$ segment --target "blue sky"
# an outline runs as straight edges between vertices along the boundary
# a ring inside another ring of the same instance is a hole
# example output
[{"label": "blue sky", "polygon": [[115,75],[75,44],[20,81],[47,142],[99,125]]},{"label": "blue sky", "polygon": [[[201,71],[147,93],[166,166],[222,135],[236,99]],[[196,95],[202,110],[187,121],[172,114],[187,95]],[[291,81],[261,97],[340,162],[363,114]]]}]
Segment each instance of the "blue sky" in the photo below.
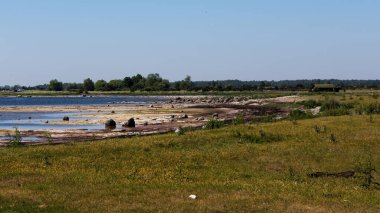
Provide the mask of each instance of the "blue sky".
[{"label": "blue sky", "polygon": [[187,73],[195,80],[218,80],[229,79],[252,80],[267,80],[325,78],[354,79],[378,79],[380,75],[380,1],[374,0],[238,0],[234,1],[212,0],[46,0],[0,0],[0,85],[13,84],[33,85],[47,82],[54,78],[67,82],[80,82],[86,78],[111,80],[137,74],[157,73],[172,81],[182,79]]}]

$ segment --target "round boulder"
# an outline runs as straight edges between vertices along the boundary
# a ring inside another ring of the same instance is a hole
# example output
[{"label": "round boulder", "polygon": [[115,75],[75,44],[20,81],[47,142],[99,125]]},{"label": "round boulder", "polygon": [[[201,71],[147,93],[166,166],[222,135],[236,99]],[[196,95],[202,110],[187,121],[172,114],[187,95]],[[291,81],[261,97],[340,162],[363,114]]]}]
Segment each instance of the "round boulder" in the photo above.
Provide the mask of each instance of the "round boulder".
[{"label": "round boulder", "polygon": [[105,124],[105,128],[109,129],[113,129],[116,128],[116,122],[112,119],[110,119],[106,121]]},{"label": "round boulder", "polygon": [[134,118],[130,118],[127,123],[123,124],[123,127],[129,127],[134,128],[136,125]]}]

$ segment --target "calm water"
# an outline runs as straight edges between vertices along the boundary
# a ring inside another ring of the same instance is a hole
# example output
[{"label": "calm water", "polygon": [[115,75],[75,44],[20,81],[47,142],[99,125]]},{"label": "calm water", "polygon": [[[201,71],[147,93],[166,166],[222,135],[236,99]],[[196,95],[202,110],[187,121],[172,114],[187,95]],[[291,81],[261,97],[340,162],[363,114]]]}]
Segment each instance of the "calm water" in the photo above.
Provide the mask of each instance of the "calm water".
[{"label": "calm water", "polygon": [[0,106],[38,106],[43,105],[47,106],[70,105],[94,105],[111,104],[115,103],[132,105],[139,104],[143,104],[147,102],[156,101],[164,101],[168,99],[156,97],[132,97],[114,96],[111,97],[0,97]]},{"label": "calm water", "polygon": [[[86,129],[90,130],[103,129],[105,125],[70,125],[70,121],[68,124],[50,124],[50,122],[61,121],[64,116],[69,116],[71,121],[82,119],[82,120],[87,118],[83,116],[79,118],[74,116],[79,114],[84,115],[88,112],[43,112],[0,112],[0,129],[8,129],[6,130],[17,128],[21,130],[45,130],[54,129],[58,130],[73,129]],[[29,97],[31,98],[23,97],[0,97],[0,106],[45,106],[74,105],[118,105],[122,104],[127,105],[144,105],[148,102],[165,101],[165,98],[145,97],[124,97],[118,96],[116,97]],[[49,124],[44,122],[49,121]]]}]

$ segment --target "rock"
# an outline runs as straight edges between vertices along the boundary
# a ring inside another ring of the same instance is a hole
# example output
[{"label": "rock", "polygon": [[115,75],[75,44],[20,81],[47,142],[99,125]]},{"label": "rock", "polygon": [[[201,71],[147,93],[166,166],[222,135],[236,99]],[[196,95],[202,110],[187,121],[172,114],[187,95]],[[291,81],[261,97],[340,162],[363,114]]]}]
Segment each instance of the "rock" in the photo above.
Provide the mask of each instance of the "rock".
[{"label": "rock", "polygon": [[171,108],[174,108],[174,105],[171,105]]},{"label": "rock", "polygon": [[45,121],[46,124],[50,123],[48,122],[50,121]]},{"label": "rock", "polygon": [[113,110],[110,112],[113,114],[116,112]]},{"label": "rock", "polygon": [[145,126],[149,125],[148,124],[148,122],[146,121],[142,124]]},{"label": "rock", "polygon": [[134,128],[136,126],[134,118],[130,118],[127,123],[123,124],[123,127],[127,127]]},{"label": "rock", "polygon": [[105,128],[109,129],[113,129],[116,128],[116,122],[112,119],[110,119],[106,121],[105,124]]},{"label": "rock", "polygon": [[180,117],[183,119],[187,119],[189,117],[187,116],[189,115],[185,114]]},{"label": "rock", "polygon": [[154,105],[150,105],[150,108],[154,108]]},{"label": "rock", "polygon": [[194,200],[197,199],[197,195],[191,194],[193,195],[189,195],[189,198]]},{"label": "rock", "polygon": [[28,119],[32,119],[32,117],[28,117]]},{"label": "rock", "polygon": [[217,113],[213,113],[212,116],[214,118],[218,118],[219,114]]},{"label": "rock", "polygon": [[69,121],[69,117],[68,116],[64,116],[63,119],[63,121]]},{"label": "rock", "polygon": [[184,134],[184,130],[180,127],[179,126],[176,130],[175,128],[175,134],[179,135],[183,135]]},{"label": "rock", "polygon": [[175,115],[171,115],[170,118],[175,118]]}]

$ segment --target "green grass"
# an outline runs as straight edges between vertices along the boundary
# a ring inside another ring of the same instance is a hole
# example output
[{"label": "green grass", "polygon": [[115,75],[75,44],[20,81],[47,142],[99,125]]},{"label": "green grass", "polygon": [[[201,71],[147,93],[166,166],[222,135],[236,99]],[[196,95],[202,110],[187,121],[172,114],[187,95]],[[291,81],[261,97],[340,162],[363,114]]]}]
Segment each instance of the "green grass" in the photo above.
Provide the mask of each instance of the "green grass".
[{"label": "green grass", "polygon": [[[374,115],[370,123],[367,116],[349,116],[325,117],[294,122],[288,121],[232,126],[211,130],[190,131],[180,136],[173,134],[125,139],[117,139],[52,146],[0,148],[0,212],[64,212],[123,212],[127,211],[164,212],[267,212],[380,212],[380,191],[374,187],[367,189],[361,187],[364,178],[309,178],[306,174],[316,171],[334,172],[338,171],[353,170],[372,156],[373,165],[380,166],[380,115]],[[187,199],[191,193],[200,196],[197,200]],[[315,125],[324,127],[324,131],[315,131]],[[330,138],[332,133],[337,141],[331,142]],[[375,180],[380,181],[379,175],[375,173]],[[236,137],[236,131],[245,137]]]}]

